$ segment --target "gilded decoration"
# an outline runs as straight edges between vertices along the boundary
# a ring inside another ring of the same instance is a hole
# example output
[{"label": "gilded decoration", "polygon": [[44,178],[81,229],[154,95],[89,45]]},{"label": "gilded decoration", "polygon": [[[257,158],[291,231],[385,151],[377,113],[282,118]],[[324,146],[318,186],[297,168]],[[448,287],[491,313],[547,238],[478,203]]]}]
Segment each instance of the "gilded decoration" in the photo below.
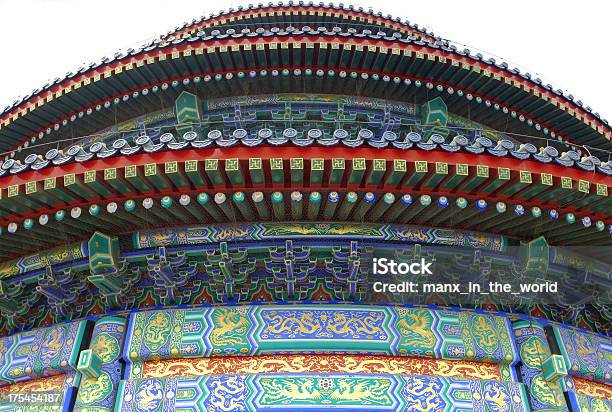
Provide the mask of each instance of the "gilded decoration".
[{"label": "gilded decoration", "polygon": [[402,355],[459,360],[482,361],[511,365],[515,363],[518,356],[512,344],[508,319],[498,316],[418,308],[387,307],[363,305],[297,304],[293,305],[252,305],[190,309],[176,309],[136,313],[130,317],[129,333],[126,337],[128,351],[122,355],[127,361],[142,362],[152,360],[234,354],[254,355],[303,352]]},{"label": "gilded decoration", "polygon": [[434,349],[437,339],[432,329],[434,318],[433,314],[428,309],[399,309],[399,318],[395,325],[400,336],[400,353],[417,354],[434,357]]},{"label": "gilded decoration", "polygon": [[144,330],[145,344],[151,351],[154,351],[165,345],[171,333],[171,320],[170,315],[162,311],[158,311],[152,316],[147,323]]},{"label": "gilded decoration", "polygon": [[246,348],[248,344],[247,339],[247,334],[250,328],[251,323],[245,315],[245,308],[218,308],[211,316],[214,325],[216,326],[210,334],[210,341],[219,352],[226,348]]},{"label": "gilded decoration", "polygon": [[307,238],[358,238],[362,240],[380,240],[438,244],[458,246],[499,251],[504,251],[506,247],[506,240],[501,236],[479,233],[427,227],[406,225],[388,225],[368,223],[354,223],[332,222],[328,223],[304,222],[268,222],[262,223],[248,224],[244,223],[174,228],[165,228],[138,232],[133,235],[134,245],[139,249],[162,246],[181,245],[188,245],[237,240],[253,240]]},{"label": "gilded decoration", "polygon": [[574,378],[573,380],[576,393],[580,395],[583,395],[591,397],[612,400],[612,386],[605,384],[592,381],[585,379],[578,378]]},{"label": "gilded decoration", "polygon": [[320,411],[324,409],[351,411],[379,411],[393,412],[402,411],[429,412],[433,411],[460,412],[470,411],[523,412],[529,410],[526,401],[524,386],[518,383],[481,380],[470,380],[442,377],[378,374],[305,373],[264,373],[258,374],[205,375],[196,377],[129,379],[121,382],[117,404],[122,411],[192,410],[221,411],[262,411],[283,410]]},{"label": "gilded decoration", "polygon": [[438,376],[476,379],[501,380],[500,366],[496,364],[423,358],[359,355],[262,355],[260,356],[247,356],[177,359],[150,361],[135,365],[131,374],[137,368],[137,377],[144,378],[180,377],[210,375],[218,375],[234,373],[245,374],[273,373],[277,372],[300,373],[310,372],[325,373],[341,372],[370,374],[377,373]]},{"label": "gilded decoration", "polygon": [[15,383],[10,385],[0,386],[0,392],[42,392],[59,390],[64,388],[67,382],[66,381],[68,377],[65,375],[56,375]]},{"label": "gilded decoration", "polygon": [[259,399],[262,404],[273,405],[311,404],[350,405],[377,405],[386,406],[393,405],[394,400],[388,393],[394,382],[387,378],[370,378],[348,377],[341,379],[334,377],[320,377],[298,376],[296,377],[285,377],[277,379],[262,378],[258,382],[261,386],[263,394]]},{"label": "gilded decoration", "polygon": [[108,374],[103,372],[98,378],[88,378],[83,380],[80,385],[78,395],[78,400],[80,404],[87,405],[98,402],[108,396],[111,392],[113,388],[113,384],[111,378]]}]

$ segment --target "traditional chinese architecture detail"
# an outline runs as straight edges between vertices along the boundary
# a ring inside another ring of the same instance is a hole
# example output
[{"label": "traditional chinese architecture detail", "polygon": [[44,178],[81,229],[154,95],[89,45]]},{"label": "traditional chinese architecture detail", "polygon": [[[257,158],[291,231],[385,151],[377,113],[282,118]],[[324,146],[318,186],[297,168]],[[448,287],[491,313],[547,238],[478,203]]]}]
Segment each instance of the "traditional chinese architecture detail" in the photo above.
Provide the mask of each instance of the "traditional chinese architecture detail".
[{"label": "traditional chinese architecture detail", "polygon": [[138,281],[140,274],[138,268],[128,268],[125,259],[119,259],[119,249],[117,239],[96,232],[89,242],[90,257],[89,262],[90,274],[86,279],[97,287],[107,306],[112,309],[116,309],[120,307],[124,294]]},{"label": "traditional chinese architecture detail", "polygon": [[219,300],[238,301],[246,300],[248,293],[248,289],[245,289],[248,277],[256,271],[256,260],[249,257],[247,248],[238,248],[230,250],[228,246],[227,242],[221,242],[218,249],[210,250],[206,252],[206,271],[212,279],[218,292]]},{"label": "traditional chinese architecture detail", "polygon": [[357,241],[351,241],[348,248],[337,247],[332,249],[332,258],[325,261],[325,267],[332,278],[332,288],[339,289],[342,294],[344,300],[356,300],[363,294],[364,284],[371,269],[367,265],[370,259],[361,259],[364,253],[371,253],[360,248]]},{"label": "traditional chinese architecture detail", "polygon": [[266,271],[272,274],[275,284],[280,285],[275,287],[276,292],[285,299],[298,300],[306,296],[306,288],[310,288],[314,285],[314,281],[308,277],[316,265],[316,261],[310,260],[310,250],[307,248],[294,248],[292,240],[286,240],[284,250],[277,248],[270,248],[270,259],[265,261],[265,265]]},{"label": "traditional chinese architecture detail", "polygon": [[79,280],[74,283],[75,275],[73,271],[67,270],[62,273],[59,273],[48,265],[45,269],[45,274],[38,279],[37,292],[46,297],[49,306],[53,312],[62,317],[69,313],[68,307],[75,303],[80,295],[87,290],[87,284],[85,280]]},{"label": "traditional chinese architecture detail", "polygon": [[[7,408],[2,393],[56,394],[55,403],[32,407],[63,411],[286,411],[499,411],[612,411],[612,312],[610,284],[612,277],[612,126],[575,97],[501,61],[482,56],[413,24],[358,7],[292,2],[241,7],[191,21],[148,43],[81,68],[42,87],[0,112],[0,227],[0,411]],[[379,270],[374,261],[396,261],[396,270]]]},{"label": "traditional chinese architecture detail", "polygon": [[[305,410],[316,410],[331,404],[335,409],[346,410],[357,407],[361,410],[397,411],[402,410],[447,410],[451,411],[468,410],[496,410],[501,404],[505,410],[516,412],[529,410],[525,405],[524,388],[514,383],[504,383],[493,381],[473,381],[449,378],[390,375],[366,375],[362,377],[355,375],[321,374],[288,375],[282,374],[249,375],[204,376],[195,378],[151,378],[126,381],[120,388],[121,403],[120,410],[130,411],[141,410],[144,405],[158,407],[196,409],[197,405],[218,410],[263,410],[281,407],[286,410],[300,409]],[[166,396],[171,391],[179,396]]]},{"label": "traditional chinese architecture detail", "polygon": [[[154,281],[154,289],[161,298],[162,303],[166,305],[184,303],[188,302],[192,292],[198,288],[199,281],[194,279],[197,269],[195,263],[188,263],[186,256],[184,252],[179,252],[170,256],[164,246],[158,248],[156,254],[147,256],[147,264],[148,270]],[[188,286],[191,281],[192,286]]]},{"label": "traditional chinese architecture detail", "polygon": [[526,321],[518,321],[513,324],[513,328],[516,342],[522,363],[520,370],[522,380],[529,389],[528,395],[531,408],[534,412],[540,410],[545,411],[553,409],[563,411],[569,410],[563,397],[563,384],[557,381],[555,382],[548,380],[545,376],[544,367],[546,360],[550,358],[551,353],[543,327],[539,324]]}]

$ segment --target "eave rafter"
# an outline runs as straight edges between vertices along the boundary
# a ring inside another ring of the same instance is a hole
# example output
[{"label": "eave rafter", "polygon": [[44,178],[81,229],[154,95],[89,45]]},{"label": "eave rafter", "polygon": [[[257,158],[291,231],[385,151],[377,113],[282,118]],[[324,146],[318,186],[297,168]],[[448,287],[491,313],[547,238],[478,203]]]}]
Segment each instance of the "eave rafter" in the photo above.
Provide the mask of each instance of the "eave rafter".
[{"label": "eave rafter", "polygon": [[[326,147],[312,147],[307,151],[294,147],[227,148],[171,151],[101,159],[52,167],[39,172],[27,172],[0,179],[2,221],[4,245],[1,251],[4,257],[25,252],[35,244],[46,245],[75,239],[93,230],[105,230],[120,233],[137,228],[171,224],[177,219],[182,222],[215,221],[245,221],[292,218],[298,220],[337,218],[334,206],[322,201],[319,212],[309,215],[309,209],[301,206],[292,213],[292,200],[306,204],[310,192],[320,193],[323,200],[333,192],[356,192],[361,202],[368,202],[366,192],[370,192],[379,205],[367,204],[360,211],[338,215],[343,220],[363,221],[368,215],[377,220],[393,222],[400,217],[386,210],[394,203],[401,206],[403,195],[411,194],[414,207],[401,215],[404,223],[431,224],[504,234],[521,238],[549,232],[551,243],[612,242],[608,228],[612,224],[610,191],[612,177],[551,164],[457,153],[451,155],[437,151]],[[213,213],[191,210],[197,202],[187,200],[203,193],[218,194],[226,205],[212,206]],[[259,213],[251,200],[254,191],[267,197],[268,212]],[[240,202],[246,196],[249,210],[229,213],[224,208]],[[457,204],[454,214],[445,209],[444,200]],[[140,210],[136,215],[126,214],[129,202]],[[274,195],[282,204],[277,212],[273,212]],[[460,198],[470,204],[470,212],[464,211]],[[181,196],[187,196],[186,205],[180,203]],[[551,223],[543,225],[541,219],[549,219]],[[56,230],[55,224],[61,224],[62,230]],[[566,234],[575,232],[570,240]],[[177,208],[167,209],[173,203]]]}]

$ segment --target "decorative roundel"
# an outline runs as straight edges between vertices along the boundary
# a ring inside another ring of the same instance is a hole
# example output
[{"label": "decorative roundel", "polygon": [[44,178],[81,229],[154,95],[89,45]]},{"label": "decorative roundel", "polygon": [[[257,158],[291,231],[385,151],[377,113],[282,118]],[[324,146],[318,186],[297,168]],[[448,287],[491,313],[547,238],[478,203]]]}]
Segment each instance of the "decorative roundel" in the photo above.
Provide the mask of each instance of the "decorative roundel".
[{"label": "decorative roundel", "polygon": [[343,129],[336,129],[333,133],[333,137],[340,140],[347,139],[349,136],[349,132]]},{"label": "decorative roundel", "polygon": [[417,143],[421,141],[421,136],[419,133],[413,132],[409,132],[406,137],[409,141],[413,143]]},{"label": "decorative roundel", "polygon": [[226,195],[223,193],[216,193],[214,197],[214,199],[215,203],[220,204],[224,203],[226,200]]},{"label": "decorative roundel", "polygon": [[162,206],[162,207],[167,208],[171,207],[173,203],[172,198],[169,196],[166,196],[162,197],[160,202]]},{"label": "decorative roundel", "polygon": [[498,146],[499,146],[504,149],[508,150],[512,150],[514,147],[514,143],[511,141],[507,139],[502,139],[498,142]]},{"label": "decorative roundel", "polygon": [[[24,159],[25,164],[33,164],[37,159],[38,161],[39,156],[33,153],[26,156],[25,161]],[[73,146],[69,149],[68,149],[69,151],[75,146]],[[76,154],[75,152],[74,154]]]},{"label": "decorative roundel", "polygon": [[11,233],[15,233],[17,231],[18,227],[17,223],[13,222],[10,222],[8,226],[8,232]]},{"label": "decorative roundel", "polygon": [[442,208],[446,208],[449,204],[448,198],[445,196],[440,196],[438,199],[438,206]]},{"label": "decorative roundel", "polygon": [[75,207],[71,209],[70,214],[72,218],[76,219],[80,217],[82,213],[82,209],[79,207]]},{"label": "decorative roundel", "polygon": [[431,203],[431,197],[428,195],[421,195],[419,199],[421,205],[426,206],[430,205]]},{"label": "decorative roundel", "polygon": [[[115,141],[112,144],[113,149],[120,150],[128,146],[128,144],[127,140],[123,139],[119,139]],[[75,147],[74,145],[73,147]]]},{"label": "decorative roundel", "polygon": [[464,146],[468,145],[469,142],[468,138],[463,135],[458,135],[454,137],[450,144],[452,146]]},{"label": "decorative roundel", "polygon": [[339,201],[339,196],[338,192],[331,192],[328,194],[328,198],[331,202],[335,203]]},{"label": "decorative roundel", "polygon": [[155,379],[147,379],[141,383],[136,392],[135,397],[135,403],[136,409],[140,412],[151,412],[157,410],[160,406],[162,402],[164,392],[161,383]]},{"label": "decorative roundel", "polygon": [[133,200],[131,199],[124,202],[124,209],[127,211],[133,211],[136,207],[136,202]]},{"label": "decorative roundel", "polygon": [[371,192],[367,192],[364,197],[364,199],[367,203],[371,203],[375,202],[377,198],[375,194]]},{"label": "decorative roundel", "polygon": [[161,135],[159,139],[160,143],[168,143],[173,141],[174,139],[174,137],[172,133],[165,133]]},{"label": "decorative roundel", "polygon": [[[49,160],[53,160],[55,158],[59,155],[59,150],[58,150],[54,148],[46,152],[45,157],[45,159]],[[7,162],[6,161],[4,165],[3,163],[3,168],[7,169],[11,167],[13,165],[12,164],[8,167],[6,167]],[[8,160],[11,161],[12,161],[12,159]]]},{"label": "decorative roundel", "polygon": [[271,129],[267,128],[263,128],[258,131],[258,137],[262,139],[267,139],[272,137],[273,136],[273,132]]},{"label": "decorative roundel", "polygon": [[253,201],[257,203],[259,203],[263,201],[264,200],[264,196],[263,192],[257,191],[255,192],[253,192],[251,196]]},{"label": "decorative roundel", "polygon": [[358,138],[364,140],[368,140],[372,138],[373,138],[374,134],[371,130],[367,129],[360,129],[358,133]]},{"label": "decorative roundel", "polygon": [[515,214],[519,216],[520,216],[524,215],[525,211],[524,207],[521,205],[515,205],[514,210]]},{"label": "decorative roundel", "polygon": [[183,140],[190,142],[196,140],[198,136],[196,132],[194,131],[189,131],[183,134]]},{"label": "decorative roundel", "polygon": [[99,205],[95,204],[91,205],[88,210],[90,211],[89,212],[92,216],[96,216],[99,214],[100,210],[101,209]]},{"label": "decorative roundel", "polygon": [[144,145],[151,141],[150,137],[148,135],[144,134],[139,136],[135,139],[135,143],[140,146]]},{"label": "decorative roundel", "polygon": [[283,137],[290,139],[296,138],[298,134],[297,130],[293,128],[288,128],[283,131]]},{"label": "decorative roundel", "polygon": [[529,153],[533,154],[538,152],[538,148],[534,145],[530,143],[525,143],[520,146],[521,147],[528,153]]},{"label": "decorative roundel", "polygon": [[[6,159],[2,164],[1,168],[4,170],[8,170],[13,167],[13,166],[16,163],[14,159]],[[54,150],[56,149],[51,149]]]},{"label": "decorative roundel", "polygon": [[217,129],[209,131],[207,135],[209,139],[214,140],[216,140],[222,138],[222,132],[219,130],[215,130]]},{"label": "decorative roundel", "polygon": [[456,199],[456,206],[462,209],[466,208],[468,204],[468,200],[462,197],[460,197]]},{"label": "decorative roundel", "polygon": [[149,197],[150,198],[145,198],[142,202],[142,204],[145,209],[150,209],[152,208],[154,203],[153,199]]},{"label": "decorative roundel", "polygon": [[318,139],[322,137],[323,136],[323,132],[321,130],[317,129],[311,129],[307,131],[307,136],[312,139]]},{"label": "decorative roundel", "polygon": [[554,209],[550,209],[548,213],[551,220],[557,220],[559,216],[559,213]]},{"label": "decorative roundel", "polygon": [[581,219],[583,220],[581,220],[584,227],[590,227],[592,223],[590,217],[586,216]]},{"label": "decorative roundel", "polygon": [[[92,144],[89,149],[91,153],[97,153],[105,149],[105,144],[102,142],[96,142]],[[58,154],[59,156],[59,151]]]},{"label": "decorative roundel", "polygon": [[179,199],[179,204],[186,206],[190,204],[191,203],[191,199],[189,195],[185,194],[182,194]]},{"label": "decorative roundel", "polygon": [[399,137],[395,132],[391,131],[385,131],[382,136],[383,139],[387,141],[396,141],[398,138]]},{"label": "decorative roundel", "polygon": [[429,143],[443,144],[445,141],[445,139],[442,135],[434,133],[435,134],[432,134],[428,142]]},{"label": "decorative roundel", "polygon": [[558,151],[555,147],[551,146],[547,146],[547,147],[541,149],[542,153],[550,157],[558,157]]},{"label": "decorative roundel", "polygon": [[479,210],[484,210],[488,207],[488,203],[483,199],[481,199],[477,201],[476,206]]},{"label": "decorative roundel", "polygon": [[232,135],[233,138],[238,139],[242,139],[246,137],[247,137],[248,134],[246,130],[244,129],[235,129]]}]

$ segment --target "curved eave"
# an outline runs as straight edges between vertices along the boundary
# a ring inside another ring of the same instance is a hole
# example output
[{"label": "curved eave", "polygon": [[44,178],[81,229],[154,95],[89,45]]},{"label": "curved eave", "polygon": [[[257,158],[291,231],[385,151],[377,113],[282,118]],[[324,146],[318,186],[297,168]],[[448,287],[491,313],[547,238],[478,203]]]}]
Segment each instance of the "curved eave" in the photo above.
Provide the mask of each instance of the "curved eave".
[{"label": "curved eave", "polygon": [[[0,118],[0,150],[14,150],[54,126],[58,128],[90,109],[109,100],[120,99],[144,88],[170,81],[181,81],[192,76],[237,74],[240,70],[302,68],[343,70],[409,80],[432,84],[431,94],[437,93],[437,87],[456,90],[466,97],[480,98],[489,106],[481,105],[479,110],[494,109],[528,123],[544,138],[554,136],[569,142],[607,149],[611,148],[612,129],[577,105],[528,79],[471,56],[464,56],[452,50],[419,42],[347,34],[343,36],[299,33],[272,33],[262,37],[244,36],[222,39],[190,39],[159,47],[105,64],[63,81],[32,97]],[[466,107],[465,100],[459,98],[458,111]]]},{"label": "curved eave", "polygon": [[[287,200],[293,190],[303,191],[306,199],[309,192],[349,191],[378,193],[380,203],[383,193],[393,193],[399,203],[402,195],[409,193],[415,198],[425,194],[435,200],[426,208],[411,209],[400,218],[383,214],[374,217],[374,221],[451,227],[532,239],[543,234],[552,245],[612,245],[612,236],[609,232],[611,203],[607,188],[612,187],[612,177],[594,176],[590,173],[537,162],[495,158],[483,155],[453,154],[437,151],[331,147],[313,147],[308,150],[298,147],[233,147],[195,150],[189,149],[114,157],[58,166],[39,172],[30,172],[2,178],[1,222],[4,229],[0,239],[0,258],[4,259],[56,243],[77,240],[94,230],[119,233],[144,227],[198,221],[198,217],[180,207],[177,214],[163,209],[159,204],[160,197],[169,196],[177,202],[180,195],[196,196],[202,192],[228,194],[228,203],[232,193],[261,191],[265,193],[284,192]],[[129,212],[119,219],[106,212],[107,203],[115,202],[121,207],[126,200],[134,200],[139,204],[132,218]],[[212,221],[251,221],[266,220],[265,215],[225,215]],[[149,196],[157,206],[147,211],[138,203]],[[453,208],[457,197],[468,199],[469,209]],[[324,216],[323,205],[320,213],[309,219],[333,221],[337,215]],[[439,196],[450,198],[451,204],[447,209],[437,207]],[[338,220],[363,221],[366,215],[348,215]],[[481,211],[474,206],[477,200],[487,201],[489,208]],[[66,215],[62,222],[55,222],[54,215],[62,209]],[[307,219],[307,208],[302,208],[294,220]],[[91,204],[99,207],[99,218],[88,213]],[[502,217],[496,209],[496,201],[507,205]],[[526,211],[523,216],[516,215],[513,208],[520,204]],[[70,218],[73,208],[81,208],[80,216]],[[567,213],[576,216],[573,223],[565,221]],[[40,217],[47,215],[48,223],[40,224]],[[291,201],[282,208],[291,209]],[[555,210],[554,220],[548,216]],[[538,216],[528,214],[537,210]]]},{"label": "curved eave", "polygon": [[313,24],[326,25],[338,23],[362,29],[366,27],[377,27],[381,30],[392,30],[408,36],[433,43],[437,40],[434,34],[407,22],[401,22],[400,18],[395,18],[370,11],[365,11],[361,8],[348,7],[320,4],[316,5],[311,2],[307,4],[269,5],[250,6],[244,10],[241,6],[236,10],[231,9],[227,12],[214,15],[187,23],[162,37],[164,39],[189,37],[201,30],[212,29],[233,29],[239,32],[248,24],[252,27],[272,27],[282,25],[292,25],[303,26],[305,22],[302,17],[311,17],[317,20]]}]

